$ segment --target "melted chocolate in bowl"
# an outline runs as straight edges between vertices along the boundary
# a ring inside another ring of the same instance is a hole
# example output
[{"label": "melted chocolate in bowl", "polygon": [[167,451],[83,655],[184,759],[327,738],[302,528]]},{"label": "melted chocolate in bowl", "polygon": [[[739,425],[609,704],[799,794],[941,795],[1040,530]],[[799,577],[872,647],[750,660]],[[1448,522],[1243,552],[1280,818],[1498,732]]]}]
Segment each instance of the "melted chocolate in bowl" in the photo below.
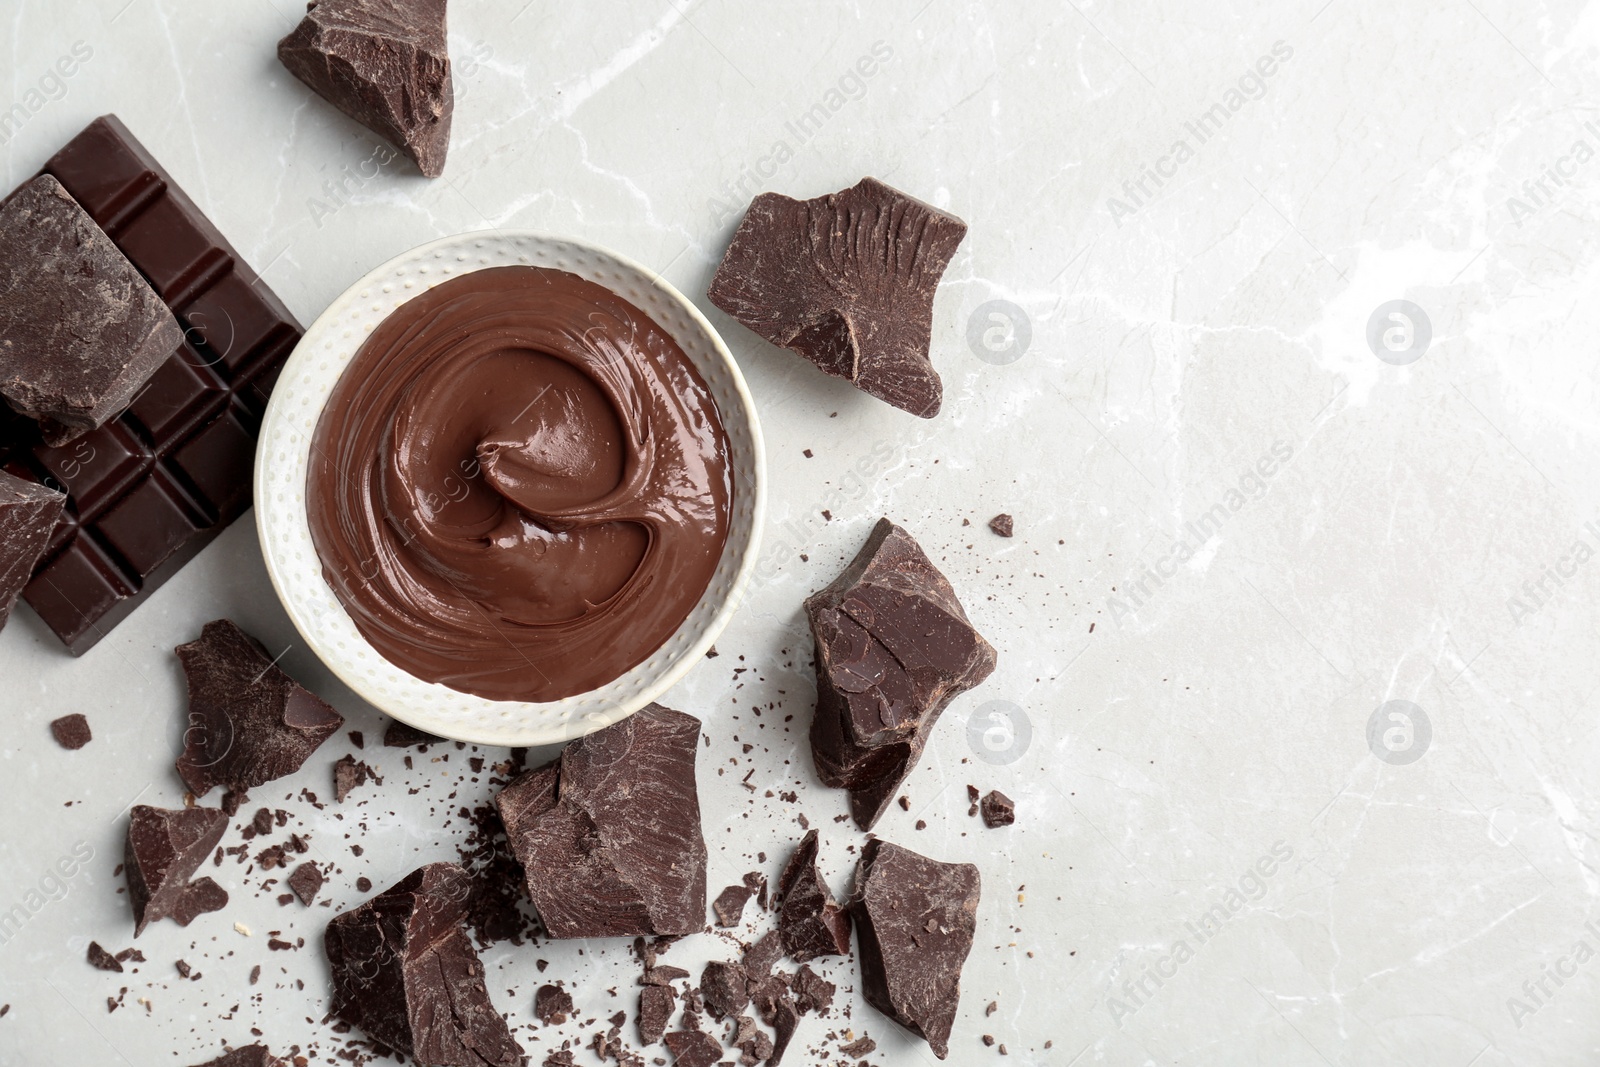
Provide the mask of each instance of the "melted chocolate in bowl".
[{"label": "melted chocolate in bowl", "polygon": [[729,529],[732,493],[726,433],[708,387],[675,341],[642,311],[605,288],[563,271],[531,266],[479,270],[441,284],[397,309],[369,336],[342,374],[318,421],[307,478],[308,521],[325,578],[361,633],[388,661],[419,678],[492,700],[551,701],[601,687],[641,663],[666,642],[699,601],[718,565]]}]

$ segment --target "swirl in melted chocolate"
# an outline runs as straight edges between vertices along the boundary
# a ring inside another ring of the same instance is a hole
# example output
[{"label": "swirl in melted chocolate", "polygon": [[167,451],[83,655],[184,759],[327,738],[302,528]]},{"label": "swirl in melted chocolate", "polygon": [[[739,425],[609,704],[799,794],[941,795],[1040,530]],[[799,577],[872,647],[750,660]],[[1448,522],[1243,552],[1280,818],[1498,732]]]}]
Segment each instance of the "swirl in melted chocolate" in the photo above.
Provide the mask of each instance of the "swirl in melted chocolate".
[{"label": "swirl in melted chocolate", "polygon": [[663,645],[701,598],[718,564],[728,532],[732,494],[726,433],[707,386],[676,342],[642,311],[607,289],[566,272],[534,266],[483,269],[443,283],[398,308],[363,344],[335,386],[316,429],[307,484],[309,523],[326,579],[363,636],[388,660],[414,676],[488,699],[550,701],[601,687],[642,662]]}]

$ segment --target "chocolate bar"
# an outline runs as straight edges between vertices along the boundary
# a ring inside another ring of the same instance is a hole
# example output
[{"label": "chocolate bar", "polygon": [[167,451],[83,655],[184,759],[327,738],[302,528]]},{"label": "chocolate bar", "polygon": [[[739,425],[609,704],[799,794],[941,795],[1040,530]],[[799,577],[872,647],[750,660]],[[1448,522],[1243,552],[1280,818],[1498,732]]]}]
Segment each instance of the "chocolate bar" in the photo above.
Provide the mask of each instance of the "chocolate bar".
[{"label": "chocolate bar", "polygon": [[55,177],[141,273],[184,328],[183,341],[157,370],[121,415],[59,447],[43,443],[38,422],[0,410],[0,469],[69,494],[67,505],[23,597],[75,655],[85,652],[249,507],[256,437],[272,385],[302,333],[297,321],[116,116],[104,116],[92,123],[45,165],[44,172]]}]

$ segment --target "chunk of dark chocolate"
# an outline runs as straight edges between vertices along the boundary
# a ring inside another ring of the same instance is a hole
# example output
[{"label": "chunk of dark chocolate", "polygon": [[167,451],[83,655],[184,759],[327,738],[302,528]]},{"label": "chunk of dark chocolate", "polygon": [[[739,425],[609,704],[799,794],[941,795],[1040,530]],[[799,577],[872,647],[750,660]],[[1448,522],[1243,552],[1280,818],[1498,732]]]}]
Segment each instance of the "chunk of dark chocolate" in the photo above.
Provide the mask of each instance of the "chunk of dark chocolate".
[{"label": "chunk of dark chocolate", "polygon": [[569,744],[557,761],[518,777],[496,796],[496,802],[516,857],[523,866],[529,895],[550,937],[558,938],[689,934],[703,928],[706,911],[706,846],[702,834],[695,765],[700,736],[699,720],[653,703],[628,718]]},{"label": "chunk of dark chocolate", "polygon": [[50,726],[53,737],[61,747],[74,751],[81,749],[92,740],[92,733],[87,720],[82,714],[74,713],[53,721]]},{"label": "chunk of dark chocolate", "polygon": [[818,832],[812,829],[805,836],[782,873],[779,883],[779,893],[782,899],[779,912],[779,929],[786,954],[799,963],[825,955],[848,954],[851,922],[848,912],[838,906],[816,863],[819,850]]},{"label": "chunk of dark chocolate", "polygon": [[347,754],[337,761],[334,766],[334,783],[335,799],[337,803],[342,803],[355,788],[370,780],[381,780],[368,765]]},{"label": "chunk of dark chocolate", "polygon": [[287,1067],[286,1061],[272,1055],[265,1046],[257,1044],[233,1050],[218,1058],[197,1067]]},{"label": "chunk of dark chocolate", "polygon": [[675,1009],[676,996],[670,987],[661,985],[647,985],[639,992],[638,1029],[641,1042],[647,1046],[661,1041]]},{"label": "chunk of dark chocolate", "polygon": [[278,44],[278,58],[295,76],[344,113],[401,149],[427,178],[438,177],[444,169],[449,144],[454,102],[448,46],[446,0],[313,0],[303,21]]},{"label": "chunk of dark chocolate", "polygon": [[751,1003],[748,988],[750,976],[741,964],[723,961],[710,961],[703,970],[699,987],[707,1009],[714,1018],[719,1019],[742,1012]]},{"label": "chunk of dark chocolate", "polygon": [[101,970],[121,973],[124,969],[121,962],[115,956],[105,949],[97,942],[91,941],[87,950],[87,961],[91,966]]},{"label": "chunk of dark chocolate", "polygon": [[317,863],[309,860],[297,866],[287,879],[288,887],[305,907],[313,904],[324,882],[324,876]]},{"label": "chunk of dark chocolate", "polygon": [[1008,514],[999,514],[990,520],[989,527],[993,532],[1002,537],[1011,538],[1014,533],[1014,524],[1012,516]]},{"label": "chunk of dark chocolate", "polygon": [[195,796],[203,796],[218,784],[242,791],[291,774],[345,721],[337,711],[291,679],[258,642],[232,622],[224,619],[207,623],[199,639],[177,648],[188,683],[189,709],[184,751],[176,763],[179,774]]},{"label": "chunk of dark chocolate", "polygon": [[963,221],[869,177],[847,190],[803,202],[773,192],[760,195],[751,204],[708,290],[709,300],[767,341],[797,352],[829,374],[845,379],[869,394],[923,418],[935,417],[942,403],[942,383],[930,360],[933,301],[939,281],[968,229]]},{"label": "chunk of dark chocolate", "polygon": [[410,1056],[419,1063],[444,1067],[513,1067],[522,1063],[522,1050],[489,999],[481,962],[465,930],[467,904],[472,878],[456,864],[434,863],[423,866],[386,891],[329,922],[325,945],[333,976],[333,1015],[363,1030],[368,1037]]},{"label": "chunk of dark chocolate", "polygon": [[544,1025],[559,1025],[566,1022],[569,1016],[574,1015],[574,1003],[570,993],[555,984],[544,984],[536,991],[534,1005],[535,1014]]},{"label": "chunk of dark chocolate", "polygon": [[681,1030],[665,1035],[664,1041],[673,1058],[673,1067],[714,1067],[722,1057],[722,1048],[719,1042],[706,1033],[696,1030]]},{"label": "chunk of dark chocolate", "polygon": [[[190,879],[219,842],[228,826],[228,817],[218,809],[200,807],[172,810],[140,805],[132,807],[125,845],[124,869],[136,926],[136,938],[151,923],[171,915],[184,927],[197,913],[196,906],[214,901],[214,895],[203,889],[192,896]],[[196,887],[211,880],[204,879],[192,884]]]},{"label": "chunk of dark chocolate", "polygon": [[424,747],[446,740],[435,735],[424,732],[397,720],[391,720],[387,726],[384,737],[385,747],[407,748],[412,747]]},{"label": "chunk of dark chocolate", "polygon": [[175,316],[117,246],[54,177],[47,174],[33,179],[0,205],[0,291],[7,295],[0,303],[0,393],[14,409],[34,419],[47,420],[46,437],[52,445],[62,445],[118,415],[161,364],[179,349],[184,337]]},{"label": "chunk of dark chocolate", "polygon": [[982,682],[995,669],[996,652],[973,627],[949,583],[906,530],[882,518],[854,560],[833,583],[804,602],[815,643],[818,696],[810,737],[818,774],[826,784],[849,790],[852,814],[862,829],[872,828],[916,763],[938,718],[953,698]]},{"label": "chunk of dark chocolate", "polygon": [[975,865],[943,863],[879,839],[868,840],[858,867],[856,892],[852,902],[858,934],[863,995],[871,1005],[925,1039],[940,1060],[948,1055],[948,1041],[959,1004],[961,971],[973,943],[981,883]]},{"label": "chunk of dark chocolate", "polygon": [[66,494],[0,470],[0,629],[4,628],[17,599],[32,576],[35,567],[46,551],[52,533],[62,513]]},{"label": "chunk of dark chocolate", "polygon": [[836,985],[825,980],[807,965],[802,965],[793,978],[793,990],[798,1011],[803,1015],[814,1012],[822,1015],[830,1008],[837,989]]},{"label": "chunk of dark chocolate", "polygon": [[725,928],[737,926],[741,921],[744,910],[749,900],[764,884],[764,879],[752,880],[752,876],[747,875],[744,884],[726,887],[713,902],[712,908],[717,918],[718,925]]},{"label": "chunk of dark chocolate", "polygon": [[1013,801],[1003,793],[992,790],[981,799],[980,806],[983,821],[988,828],[997,828],[1013,824],[1015,820],[1015,806]]}]

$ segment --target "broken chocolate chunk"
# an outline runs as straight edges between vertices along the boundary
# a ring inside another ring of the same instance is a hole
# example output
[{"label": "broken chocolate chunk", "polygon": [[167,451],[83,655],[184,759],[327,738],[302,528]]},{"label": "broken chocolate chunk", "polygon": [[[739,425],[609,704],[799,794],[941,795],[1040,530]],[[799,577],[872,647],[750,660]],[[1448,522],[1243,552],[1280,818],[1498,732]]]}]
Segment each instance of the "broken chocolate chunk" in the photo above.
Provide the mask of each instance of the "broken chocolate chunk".
[{"label": "broken chocolate chunk", "polygon": [[50,725],[52,735],[61,747],[74,751],[81,749],[92,740],[92,732],[84,715],[75,713],[55,720]]},{"label": "broken chocolate chunk", "polygon": [[714,1067],[722,1057],[722,1048],[719,1042],[706,1033],[696,1030],[682,1030],[665,1035],[664,1042],[673,1056],[673,1067]]},{"label": "broken chocolate chunk", "polygon": [[840,1052],[845,1056],[859,1059],[876,1050],[877,1046],[875,1041],[871,1037],[863,1036],[863,1037],[841,1047]]},{"label": "broken chocolate chunk", "polygon": [[441,175],[448,151],[454,103],[448,46],[446,0],[315,0],[302,22],[278,44],[278,58],[295,76],[344,113],[401,149],[427,178]]},{"label": "broken chocolate chunk", "polygon": [[172,916],[184,927],[199,913],[195,908],[214,901],[216,896],[207,889],[199,889],[191,896],[191,888],[213,882],[205,878],[191,885],[189,880],[218,843],[228,826],[228,817],[218,809],[199,807],[175,810],[138,805],[131,809],[125,847],[124,869],[138,937],[150,923]]},{"label": "broken chocolate chunk", "polygon": [[751,1003],[748,988],[750,976],[741,964],[722,961],[712,961],[707,964],[703,971],[699,987],[707,1009],[714,1018],[719,1019],[742,1012]]},{"label": "broken chocolate chunk", "polygon": [[519,776],[497,795],[496,802],[518,862],[523,865],[528,894],[550,937],[559,938],[689,934],[703,928],[706,909],[706,849],[694,770],[701,729],[698,719],[653,703],[628,718],[571,743],[557,761]]},{"label": "broken chocolate chunk", "polygon": [[807,965],[802,965],[793,978],[793,988],[797,1009],[803,1015],[813,1012],[823,1014],[830,1008],[837,989],[836,985],[825,980]]},{"label": "broken chocolate chunk", "polygon": [[1009,514],[999,514],[990,520],[989,527],[994,533],[1002,537],[1011,538],[1014,532],[1013,519]]},{"label": "broken chocolate chunk", "polygon": [[725,928],[737,926],[741,922],[744,909],[750,898],[755,894],[755,890],[746,885],[727,886],[713,902],[712,907],[717,919],[718,925]]},{"label": "broken chocolate chunk", "polygon": [[97,942],[91,941],[87,950],[87,960],[90,965],[101,970],[121,973],[124,969],[121,962],[112,954],[106,950]]},{"label": "broken chocolate chunk", "polygon": [[333,1015],[363,1030],[369,1038],[411,1056],[417,1063],[456,1067],[514,1067],[522,1062],[522,1050],[488,997],[482,964],[463,927],[472,878],[460,867],[446,862],[424,865],[385,892],[329,922],[324,947],[333,970]]},{"label": "broken chocolate chunk", "polygon": [[435,743],[441,742],[446,739],[417,729],[397,720],[393,720],[387,726],[384,737],[384,745],[388,747],[405,748],[414,747],[423,748]]},{"label": "broken chocolate chunk", "polygon": [[304,906],[312,905],[324,882],[324,876],[317,864],[311,860],[298,865],[286,880],[289,888]]},{"label": "broken chocolate chunk", "polygon": [[1004,794],[997,791],[991,791],[982,798],[980,805],[983,821],[988,828],[997,828],[1013,824],[1015,820],[1015,809],[1014,802]]},{"label": "broken chocolate chunk", "polygon": [[670,987],[662,985],[649,985],[640,990],[638,1017],[638,1026],[641,1043],[648,1045],[661,1041],[675,1009],[676,997]]},{"label": "broken chocolate chunk", "polygon": [[66,500],[66,494],[0,470],[0,630],[4,627],[19,595],[30,580],[36,565],[44,554]]},{"label": "broken chocolate chunk", "polygon": [[829,374],[846,379],[865,392],[913,414],[930,419],[940,411],[943,387],[929,357],[934,300],[939,281],[968,229],[963,221],[868,177],[851,189],[804,202],[771,192],[760,195],[751,204],[708,290],[708,299],[765,340],[798,353]]},{"label": "broken chocolate chunk", "polygon": [[334,764],[334,786],[336,802],[342,803],[352,790],[370,780],[382,781],[368,765],[347,754]]},{"label": "broken chocolate chunk", "polygon": [[242,791],[291,774],[344,722],[342,716],[287,675],[259,643],[228,619],[207,623],[199,640],[177,647],[188,682],[189,709],[184,751],[176,763],[180,776],[198,798],[220,784]]},{"label": "broken chocolate chunk", "polygon": [[202,877],[190,883],[184,890],[173,910],[171,916],[180,927],[186,927],[198,916],[218,911],[227,905],[229,898],[226,890],[209,877]]},{"label": "broken chocolate chunk", "polygon": [[197,1067],[287,1067],[286,1061],[273,1056],[263,1045],[251,1045],[227,1052],[222,1056]]},{"label": "broken chocolate chunk", "polygon": [[972,626],[949,583],[905,530],[882,518],[854,560],[834,582],[805,601],[816,648],[818,698],[811,733],[814,762],[824,783],[849,790],[852,813],[862,830],[872,828],[918,760],[941,713],[953,698],[982,682],[995,669],[996,652]]},{"label": "broken chocolate chunk", "polygon": [[173,313],[119,249],[53,175],[44,174],[22,187],[0,206],[0,292],[7,294],[0,306],[0,395],[19,413],[45,422],[43,432],[50,445],[62,445],[100,426],[126,408],[160,365],[177,351],[185,338]]},{"label": "broken chocolate chunk", "polygon": [[805,836],[781,875],[778,888],[782,900],[779,912],[779,929],[786,954],[799,963],[825,955],[849,953],[850,915],[838,906],[816,863],[819,849],[818,831],[812,829]]},{"label": "broken chocolate chunk", "polygon": [[863,994],[871,1005],[925,1039],[940,1060],[948,1055],[948,1039],[959,1006],[961,970],[973,943],[980,892],[980,874],[974,865],[943,863],[879,839],[868,840],[858,867],[856,894],[852,902],[858,933]]},{"label": "broken chocolate chunk", "polygon": [[544,984],[536,991],[534,1007],[535,1014],[544,1025],[559,1025],[566,1022],[569,1016],[574,1015],[574,1003],[570,993],[555,984]]}]

